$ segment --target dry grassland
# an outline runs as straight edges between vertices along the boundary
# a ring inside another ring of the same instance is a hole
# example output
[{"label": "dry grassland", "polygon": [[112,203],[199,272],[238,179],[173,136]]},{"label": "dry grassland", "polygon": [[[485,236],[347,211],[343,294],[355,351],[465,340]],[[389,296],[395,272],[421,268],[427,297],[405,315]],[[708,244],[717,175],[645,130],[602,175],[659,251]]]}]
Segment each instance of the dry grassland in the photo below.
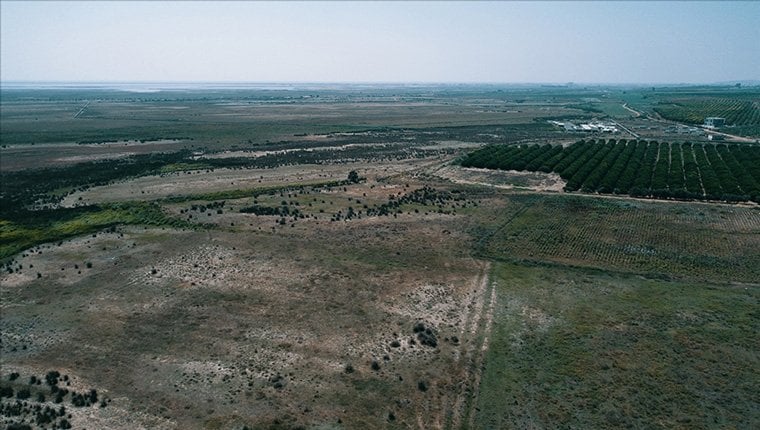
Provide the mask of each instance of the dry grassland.
[{"label": "dry grassland", "polygon": [[[250,203],[250,198],[228,201],[221,214],[213,212],[199,220],[217,227],[199,232],[133,227],[34,248],[18,259],[25,269],[1,277],[3,302],[3,375],[15,370],[25,376],[58,369],[113,400],[108,407],[74,414],[70,420],[75,427],[123,428],[126,424],[144,428],[239,428],[244,425],[293,427],[319,424],[341,428],[440,427],[461,422],[471,406],[470,395],[476,388],[488,307],[492,300],[487,278],[488,266],[469,257],[465,217],[433,211],[334,221],[328,217],[352,204],[383,204],[391,194],[402,195],[423,185],[409,175],[378,183],[375,179],[426,166],[423,161],[361,167],[367,182],[342,188],[260,197],[262,204],[298,200],[305,213],[308,203],[318,199],[308,218],[280,226],[277,217],[238,213],[238,208]],[[219,171],[144,178],[88,190],[80,194],[86,202],[130,200],[138,188],[153,198],[243,187],[342,178],[353,164],[258,171]],[[167,204],[169,213],[177,213],[192,202]]]}]

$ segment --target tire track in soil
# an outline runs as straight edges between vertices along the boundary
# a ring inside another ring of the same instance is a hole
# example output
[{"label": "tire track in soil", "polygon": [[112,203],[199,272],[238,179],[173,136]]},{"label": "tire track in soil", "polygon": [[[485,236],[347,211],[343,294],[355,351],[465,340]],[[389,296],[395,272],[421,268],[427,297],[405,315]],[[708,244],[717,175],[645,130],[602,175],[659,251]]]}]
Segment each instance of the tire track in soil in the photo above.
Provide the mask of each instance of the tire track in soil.
[{"label": "tire track in soil", "polygon": [[488,346],[489,336],[492,325],[496,291],[489,281],[491,262],[484,262],[478,279],[475,293],[468,304],[469,308],[460,335],[461,345],[455,357],[455,361],[459,364],[457,372],[451,375],[452,389],[443,399],[443,408],[444,429],[472,428],[475,405],[481,377],[483,363]]},{"label": "tire track in soil", "polygon": [[473,389],[471,393],[470,400],[467,410],[468,423],[466,427],[469,429],[474,428],[475,416],[479,394],[479,386],[481,381],[483,369],[485,364],[485,358],[488,348],[493,321],[494,308],[496,300],[496,290],[494,285],[490,285],[490,299],[488,303],[488,308],[484,316],[484,324],[482,334],[483,338],[480,349],[478,358],[473,376]]}]

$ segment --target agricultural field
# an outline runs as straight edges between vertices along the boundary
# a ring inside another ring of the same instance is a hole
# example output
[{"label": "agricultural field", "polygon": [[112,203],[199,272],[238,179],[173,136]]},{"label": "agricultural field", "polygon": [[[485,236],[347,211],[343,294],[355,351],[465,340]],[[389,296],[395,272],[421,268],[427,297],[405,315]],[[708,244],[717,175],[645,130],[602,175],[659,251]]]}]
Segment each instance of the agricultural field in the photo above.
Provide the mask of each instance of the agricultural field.
[{"label": "agricultural field", "polygon": [[492,332],[473,428],[667,428],[671,429],[752,428],[760,421],[757,406],[757,375],[758,363],[756,341],[750,330],[757,327],[758,290],[750,288],[726,288],[718,285],[663,281],[582,269],[565,269],[551,266],[505,263],[494,266],[493,281],[497,294]]},{"label": "agricultural field", "polygon": [[606,141],[581,141],[569,146],[545,144],[513,146],[495,145],[486,147],[470,154],[461,161],[462,166],[467,167],[540,172],[556,172],[566,181],[565,190],[614,194],[627,194],[637,197],[642,197],[734,201],[760,201],[760,146],[715,144],[672,143],[649,141],[610,140]]},{"label": "agricultural field", "polygon": [[537,196],[529,194],[520,194],[501,201],[496,222],[478,231],[477,252],[492,259],[510,261],[549,262],[558,264],[612,270],[618,272],[634,273],[649,277],[703,281],[753,283],[760,275],[760,267],[755,263],[760,257],[757,246],[760,221],[757,209],[753,207],[731,207],[700,204],[651,202],[639,200],[560,195]]},{"label": "agricultural field", "polygon": [[624,120],[634,114],[622,107],[649,93],[633,88],[448,86],[379,88],[213,89],[135,93],[113,90],[3,90],[0,172],[0,427],[43,428],[247,429],[758,428],[758,410],[760,270],[759,151],[753,144],[661,141],[570,135],[548,124],[548,118]]},{"label": "agricultural field", "polygon": [[670,105],[664,104],[654,109],[666,119],[694,124],[702,124],[705,118],[709,116],[724,117],[729,126],[741,126],[760,125],[760,105],[757,101],[733,99],[709,99],[705,100],[693,100],[683,101],[673,100]]},{"label": "agricultural field", "polygon": [[661,119],[668,121],[698,126],[703,124],[706,117],[721,117],[726,119],[726,126],[720,130],[735,135],[760,138],[760,94],[756,87],[708,87],[654,88],[650,91],[627,92],[623,97],[627,100],[628,105],[640,111],[654,120]]}]

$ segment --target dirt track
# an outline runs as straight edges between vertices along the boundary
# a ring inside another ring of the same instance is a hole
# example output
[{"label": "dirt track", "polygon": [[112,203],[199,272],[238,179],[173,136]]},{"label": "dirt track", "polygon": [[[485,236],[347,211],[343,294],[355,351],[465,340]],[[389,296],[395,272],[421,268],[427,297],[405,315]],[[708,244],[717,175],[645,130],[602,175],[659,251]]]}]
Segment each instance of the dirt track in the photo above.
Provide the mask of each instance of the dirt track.
[{"label": "dirt track", "polygon": [[[468,428],[472,428],[475,408],[484,359],[493,319],[493,309],[495,301],[495,290],[489,282],[490,263],[483,262],[481,271],[468,302],[466,318],[460,337],[462,342],[455,358],[459,365],[457,374],[451,376],[454,387],[444,399],[443,414],[443,426],[439,419],[436,428],[460,429],[466,419]],[[426,427],[418,425],[421,429]]]}]

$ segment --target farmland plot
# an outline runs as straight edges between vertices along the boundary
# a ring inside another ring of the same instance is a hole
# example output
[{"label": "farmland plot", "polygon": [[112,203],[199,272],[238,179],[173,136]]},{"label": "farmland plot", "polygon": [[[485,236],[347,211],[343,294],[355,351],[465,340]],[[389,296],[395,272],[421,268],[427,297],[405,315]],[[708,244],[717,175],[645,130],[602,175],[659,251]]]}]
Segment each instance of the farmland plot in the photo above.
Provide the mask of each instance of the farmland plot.
[{"label": "farmland plot", "polygon": [[501,223],[482,233],[482,253],[490,257],[509,260],[550,261],[566,264],[609,269],[660,276],[728,282],[755,282],[760,276],[760,214],[756,209],[727,206],[656,203],[558,195],[541,197],[524,195],[509,197],[505,212],[500,217]]},{"label": "farmland plot", "polygon": [[557,172],[567,183],[564,190],[571,191],[596,192],[606,194],[627,194],[640,197],[734,201],[759,200],[760,196],[760,146],[746,146],[679,143],[660,143],[652,141],[593,141],[580,141],[568,148],[557,145],[488,146],[470,154],[461,161],[462,166],[495,169],[526,171]]}]

